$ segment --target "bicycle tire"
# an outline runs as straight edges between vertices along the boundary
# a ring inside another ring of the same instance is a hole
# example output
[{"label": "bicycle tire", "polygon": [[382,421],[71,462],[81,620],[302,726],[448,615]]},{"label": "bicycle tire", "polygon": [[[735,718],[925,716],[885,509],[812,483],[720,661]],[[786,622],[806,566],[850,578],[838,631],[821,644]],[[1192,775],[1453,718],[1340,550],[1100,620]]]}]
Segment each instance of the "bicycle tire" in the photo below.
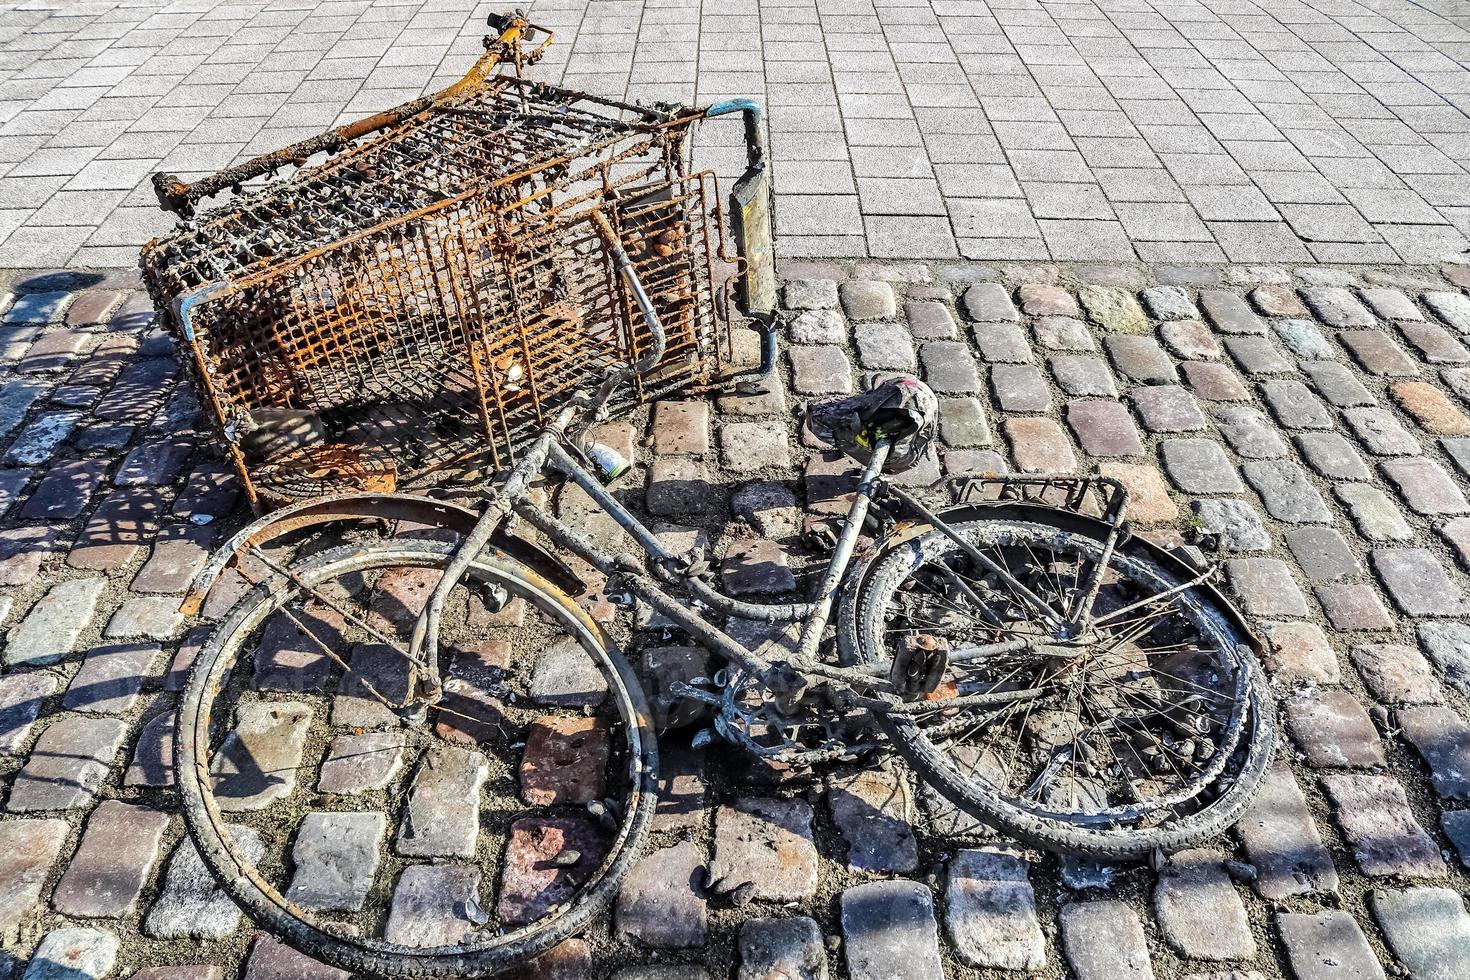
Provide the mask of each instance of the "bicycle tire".
[{"label": "bicycle tire", "polygon": [[[180,705],[174,740],[176,767],[187,827],[203,859],[226,892],[264,929],[299,951],[346,970],[385,977],[482,977],[522,964],[581,931],[610,904],[647,838],[657,794],[657,746],[649,708],[637,677],[617,646],[583,610],[535,572],[501,555],[486,552],[476,559],[466,576],[502,586],[563,623],[602,670],[608,684],[608,697],[621,711],[630,767],[629,792],[636,797],[627,808],[620,832],[601,867],[576,901],[542,919],[477,946],[419,948],[328,932],[298,911],[236,850],[224,828],[226,822],[209,789],[209,714],[207,696],[239,655],[241,643],[280,605],[277,577],[262,583],[236,603],[216,627],[193,664]],[[314,585],[340,575],[391,566],[441,567],[453,551],[449,543],[415,540],[342,547],[325,551],[291,567],[302,582]]]},{"label": "bicycle tire", "polygon": [[[1249,671],[1243,731],[1245,756],[1227,788],[1204,808],[1153,828],[1114,828],[1090,826],[1040,816],[1015,807],[980,782],[966,777],[926,735],[912,716],[877,712],[877,722],[904,759],[946,798],[962,810],[1028,844],[1055,852],[1108,861],[1133,860],[1151,855],[1156,849],[1171,853],[1219,835],[1238,821],[1253,800],[1275,752],[1276,728],[1272,702],[1260,664],[1236,628],[1195,589],[1183,594],[1232,646],[1232,652]],[[917,558],[945,538],[939,529],[919,527],[881,544],[864,566],[856,570],[842,599],[838,623],[839,646],[847,662],[868,663],[887,657],[879,642],[883,604],[876,600],[897,586]],[[980,537],[1000,530],[1062,542],[1086,552],[1101,554],[1101,543],[1090,537],[1035,522],[1006,519],[958,523],[952,528],[967,536],[976,528]],[[1178,583],[1173,577],[1140,552],[1123,549],[1113,554],[1113,563],[1130,563],[1134,571],[1165,589]],[[899,700],[895,695],[882,695],[893,704]]]}]

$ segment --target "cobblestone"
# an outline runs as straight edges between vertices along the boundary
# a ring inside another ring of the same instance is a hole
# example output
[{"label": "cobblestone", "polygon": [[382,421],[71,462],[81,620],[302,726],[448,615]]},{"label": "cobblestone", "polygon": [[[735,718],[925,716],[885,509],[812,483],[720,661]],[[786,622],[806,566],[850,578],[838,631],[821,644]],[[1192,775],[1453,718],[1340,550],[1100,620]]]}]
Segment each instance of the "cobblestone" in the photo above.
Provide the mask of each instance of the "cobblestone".
[{"label": "cobblestone", "polygon": [[1187,493],[1198,494],[1239,492],[1245,488],[1234,467],[1216,441],[1203,439],[1173,439],[1160,442],[1160,452],[1167,473],[1177,487]]},{"label": "cobblestone", "polygon": [[1333,805],[1335,817],[1350,845],[1355,859],[1362,872],[1370,877],[1400,875],[1408,877],[1437,878],[1446,872],[1437,846],[1413,816],[1401,785],[1389,776],[1341,773],[1322,776],[1322,783]]},{"label": "cobblestone", "polygon": [[446,864],[442,865],[412,865],[404,869],[394,889],[392,902],[383,930],[383,938],[389,942],[420,948],[459,944],[475,926],[468,911],[478,892],[480,873],[474,868]]},{"label": "cobblestone", "polygon": [[1447,396],[1436,387],[1426,382],[1405,382],[1396,382],[1390,386],[1390,392],[1395,402],[1427,432],[1436,435],[1462,436],[1470,434],[1470,419],[1451,402]]},{"label": "cobblestone", "polygon": [[848,280],[840,284],[839,290],[842,306],[849,318],[856,321],[880,319],[890,319],[896,315],[895,299],[892,287],[887,282],[856,280]]},{"label": "cobblestone", "polygon": [[1338,892],[1339,878],[1330,854],[1326,849],[1301,789],[1289,770],[1279,764],[1266,774],[1256,797],[1236,829],[1256,874],[1253,887],[1260,896],[1268,900],[1279,900],[1298,895]]},{"label": "cobblestone", "polygon": [[1224,348],[1206,324],[1196,319],[1188,319],[1163,324],[1159,332],[1166,346],[1175,354],[1186,360],[1217,361],[1224,357]]},{"label": "cobblestone", "polygon": [[1176,852],[1160,876],[1154,890],[1153,903],[1163,936],[1179,952],[1194,959],[1213,960],[1249,959],[1255,955],[1256,948],[1244,907],[1221,863],[1224,855],[1208,848]]},{"label": "cobblestone", "polygon": [[1333,520],[1332,513],[1301,467],[1291,463],[1272,461],[1248,461],[1241,466],[1246,479],[1261,497],[1268,513],[1275,519],[1292,524],[1313,523],[1329,523]]},{"label": "cobblestone", "polygon": [[[147,935],[160,939],[222,939],[231,935],[242,921],[241,911],[220,887],[198,853],[190,838],[185,836],[178,845],[168,863],[161,893],[144,918],[142,928]],[[263,843],[254,829],[238,825],[226,825],[225,829],[246,859],[252,862],[260,862],[264,849]]]},{"label": "cobblestone", "polygon": [[1068,402],[1066,409],[1067,421],[1085,452],[1094,457],[1127,457],[1144,455],[1144,448],[1137,430],[1126,408],[1119,403],[1106,400],[1079,399]]},{"label": "cobblestone", "polygon": [[137,909],[139,898],[159,858],[161,838],[169,823],[168,815],[157,810],[108,799],[91,813],[79,847],[56,887],[51,902],[60,913],[81,918],[115,918],[132,915]]},{"label": "cobblestone", "polygon": [[1186,291],[1179,286],[1163,285],[1145,288],[1141,294],[1144,305],[1155,319],[1164,321],[1197,320],[1200,314]]},{"label": "cobblestone", "polygon": [[1418,626],[1418,637],[1424,651],[1448,684],[1463,694],[1470,694],[1470,625],[1455,623],[1423,623]]},{"label": "cobblestone", "polygon": [[1470,726],[1453,709],[1437,706],[1417,706],[1399,709],[1397,717],[1406,737],[1420,753],[1429,769],[1434,790],[1442,798],[1463,800],[1470,797]]},{"label": "cobblestone", "polygon": [[963,293],[962,302],[965,314],[970,320],[985,323],[1008,322],[1013,323],[1019,321],[1019,316],[1008,290],[1001,283],[986,282],[973,284]]},{"label": "cobblestone", "polygon": [[1356,481],[1367,481],[1372,479],[1372,472],[1351,442],[1336,432],[1309,432],[1293,435],[1293,441],[1312,469],[1322,476],[1330,479]]},{"label": "cobblestone", "polygon": [[618,933],[632,938],[646,945],[662,948],[703,947],[709,933],[706,901],[700,893],[700,885],[704,872],[704,860],[695,844],[687,842],[660,849],[646,855],[633,866],[619,892],[615,913]]},{"label": "cobblestone", "polygon": [[1383,745],[1367,713],[1360,702],[1349,692],[1337,688],[1301,692],[1286,701],[1286,712],[1293,738],[1313,766],[1324,768],[1367,768],[1387,765]]},{"label": "cobblestone", "polygon": [[741,924],[739,935],[740,966],[736,974],[736,980],[827,980],[829,975],[826,949],[819,926],[814,920],[804,916],[792,916],[783,918],[750,919]]},{"label": "cobblestone", "polygon": [[805,801],[747,797],[730,806],[721,806],[716,814],[714,854],[710,867],[710,880],[725,890],[732,890],[748,882],[754,883],[754,898],[778,901],[797,901],[813,895],[817,886],[817,855],[811,832],[812,809]]},{"label": "cobblestone", "polygon": [[1081,321],[1071,317],[1059,317],[1052,316],[1038,318],[1034,326],[1037,343],[1050,350],[1091,352],[1097,350],[1097,344],[1089,327]]},{"label": "cobblestone", "polygon": [[1463,616],[1467,611],[1464,593],[1450,577],[1436,556],[1430,550],[1419,548],[1379,549],[1371,552],[1371,564],[1397,607],[1410,617]]},{"label": "cobblestone", "polygon": [[120,945],[117,936],[111,931],[96,928],[68,926],[54,929],[47,933],[34,952],[22,980],[100,980],[112,972]]},{"label": "cobblestone", "polygon": [[1023,859],[1003,851],[960,849],[947,866],[945,890],[945,930],[959,958],[968,965],[998,969],[1038,971],[1046,964],[1046,945],[1037,916],[1033,889],[1028,877],[1028,865]]},{"label": "cobblestone", "polygon": [[1412,540],[1413,530],[1404,519],[1398,508],[1387,495],[1376,487],[1359,484],[1337,484],[1336,494],[1346,507],[1360,534],[1369,540],[1375,542]]},{"label": "cobblestone", "polygon": [[990,378],[996,401],[1003,411],[1021,413],[1042,413],[1048,411],[1052,405],[1050,391],[1039,370],[1033,366],[998,364],[991,369]]},{"label": "cobblestone", "polygon": [[1244,407],[1229,407],[1217,410],[1217,425],[1219,430],[1237,454],[1247,459],[1278,459],[1287,455],[1288,450],[1285,442],[1259,409]]},{"label": "cobblestone", "polygon": [[1050,359],[1049,364],[1058,386],[1070,396],[1117,398],[1118,391],[1112,374],[1105,361],[1095,356],[1062,355]]},{"label": "cobblestone", "polygon": [[1372,908],[1390,948],[1414,980],[1449,980],[1470,975],[1470,916],[1466,912],[1462,898],[1454,890],[1438,887],[1418,887],[1401,890],[1391,889],[1374,890]]},{"label": "cobblestone", "polygon": [[794,318],[789,328],[789,335],[792,343],[800,345],[830,345],[845,343],[847,336],[847,324],[841,313],[835,310],[822,309],[804,311]]},{"label": "cobblestone", "polygon": [[1019,325],[1006,323],[977,323],[971,328],[982,361],[993,364],[1024,364],[1034,361],[1032,349],[1025,333]]},{"label": "cobblestone", "polygon": [[1266,325],[1250,308],[1246,301],[1235,293],[1221,290],[1204,290],[1198,295],[1201,305],[1210,319],[1221,333],[1238,335],[1245,334],[1265,334]]},{"label": "cobblestone", "polygon": [[380,847],[386,831],[386,816],[377,812],[318,812],[305,814],[296,835],[291,856],[295,870],[285,895],[287,899],[313,911],[355,911],[362,909],[378,868]]},{"label": "cobblestone", "polygon": [[841,921],[847,967],[852,980],[886,980],[902,976],[908,980],[942,980],[944,974],[939,955],[938,940],[932,899],[928,890],[918,883],[898,880],[872,882],[848,888],[840,895]]},{"label": "cobblestone", "polygon": [[1121,901],[1096,901],[1063,905],[1060,912],[1062,947],[1073,972],[1079,980],[1151,980],[1154,976],[1143,931],[1134,911]]},{"label": "cobblestone", "polygon": [[1232,498],[1193,501],[1191,506],[1199,522],[1199,530],[1218,539],[1220,548],[1229,552],[1248,552],[1268,550],[1271,546],[1271,538],[1263,526],[1256,510],[1246,502]]},{"label": "cobblestone", "polygon": [[1384,973],[1360,929],[1350,914],[1337,910],[1327,910],[1315,913],[1283,912],[1276,915],[1276,925],[1294,974],[1300,980],[1338,980],[1345,977],[1361,978],[1365,980],[1386,980]]},{"label": "cobblestone", "polygon": [[128,728],[118,719],[63,715],[53,719],[40,734],[26,764],[14,777],[6,808],[13,813],[74,809],[84,806],[94,798],[122,746]]},{"label": "cobblestone", "polygon": [[14,819],[0,822],[0,941],[13,942],[23,926],[35,915],[37,902],[69,831],[68,824],[64,820],[52,819]]},{"label": "cobblestone", "polygon": [[211,761],[210,771],[214,781],[213,792],[220,810],[233,811],[262,809],[290,794],[295,787],[297,770],[300,764],[313,713],[310,705],[296,702],[262,702],[241,703],[236,710],[236,724]]},{"label": "cobblestone", "polygon": [[1104,338],[1104,344],[1115,367],[1121,374],[1143,384],[1170,384],[1178,382],[1178,374],[1173,362],[1152,337],[1128,335],[1111,335]]},{"label": "cobblestone", "polygon": [[1226,562],[1226,572],[1231,588],[1239,598],[1247,614],[1255,616],[1306,616],[1308,611],[1305,599],[1284,563],[1275,558],[1239,558]]},{"label": "cobblestone", "polygon": [[1267,622],[1263,629],[1268,651],[1264,663],[1273,677],[1286,687],[1302,684],[1339,684],[1341,678],[1336,656],[1322,629],[1314,623],[1292,622]]},{"label": "cobblestone", "polygon": [[826,793],[833,820],[848,846],[847,865],[855,871],[911,873],[918,865],[918,850],[911,823],[911,792],[901,776],[890,770],[874,770],[829,778]]},{"label": "cobblestone", "polygon": [[406,856],[429,857],[474,856],[479,831],[480,792],[488,776],[488,767],[484,756],[479,751],[448,745],[438,745],[426,753],[413,781],[413,789],[394,846],[396,852]]},{"label": "cobblestone", "polygon": [[1413,360],[1382,330],[1346,330],[1338,333],[1338,338],[1362,367],[1371,374],[1391,378],[1416,377],[1421,373]]}]

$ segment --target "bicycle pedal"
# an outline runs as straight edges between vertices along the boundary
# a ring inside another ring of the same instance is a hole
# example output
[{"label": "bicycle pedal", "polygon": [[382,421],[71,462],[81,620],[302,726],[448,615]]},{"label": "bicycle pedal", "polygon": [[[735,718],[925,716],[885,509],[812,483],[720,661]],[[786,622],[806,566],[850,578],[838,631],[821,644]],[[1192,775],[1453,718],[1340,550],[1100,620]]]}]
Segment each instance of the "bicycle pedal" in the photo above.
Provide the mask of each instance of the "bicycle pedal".
[{"label": "bicycle pedal", "polygon": [[889,680],[903,700],[918,700],[938,689],[948,665],[949,647],[947,641],[929,634],[915,633],[906,637],[890,667]]}]

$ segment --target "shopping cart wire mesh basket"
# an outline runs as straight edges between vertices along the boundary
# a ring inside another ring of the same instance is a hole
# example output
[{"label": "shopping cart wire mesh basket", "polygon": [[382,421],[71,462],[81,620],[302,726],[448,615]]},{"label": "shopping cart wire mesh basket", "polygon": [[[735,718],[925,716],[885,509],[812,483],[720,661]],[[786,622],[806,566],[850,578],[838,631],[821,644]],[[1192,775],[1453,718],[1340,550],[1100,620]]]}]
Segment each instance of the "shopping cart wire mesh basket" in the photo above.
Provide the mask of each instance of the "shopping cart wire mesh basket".
[{"label": "shopping cart wire mesh basket", "polygon": [[[443,91],[197,181],[155,176],[160,202],[185,219],[174,231],[145,245],[140,262],[153,299],[191,353],[200,391],[254,504],[265,507],[334,491],[403,489],[505,467],[564,399],[645,354],[652,338],[592,217],[606,216],[656,307],[669,339],[661,365],[628,391],[624,403],[715,381],[730,352],[729,287],[739,285],[741,308],[768,325],[775,290],[769,255],[770,217],[758,109],[742,101],[703,109],[632,105],[527,80],[520,71],[544,50],[550,35],[518,18],[493,18],[486,54],[463,79]],[[729,218],[739,247],[732,255],[724,238],[725,213],[713,174],[692,170],[689,134],[698,120],[732,111],[745,112],[750,168],[735,186]],[[195,204],[222,191],[233,195],[225,205],[195,215]],[[293,166],[294,173],[246,189],[242,183]]]}]

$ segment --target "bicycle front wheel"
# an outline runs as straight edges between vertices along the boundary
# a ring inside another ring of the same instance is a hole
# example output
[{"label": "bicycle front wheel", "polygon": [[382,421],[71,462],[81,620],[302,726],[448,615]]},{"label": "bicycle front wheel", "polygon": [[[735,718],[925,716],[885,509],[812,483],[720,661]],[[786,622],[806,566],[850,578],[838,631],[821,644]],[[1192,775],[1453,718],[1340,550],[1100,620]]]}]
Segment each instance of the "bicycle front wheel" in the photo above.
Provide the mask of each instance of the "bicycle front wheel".
[{"label": "bicycle front wheel", "polygon": [[388,977],[482,976],[522,963],[580,931],[610,903],[647,833],[655,802],[656,742],[643,692],[620,650],[576,604],[532,571],[494,554],[481,555],[447,602],[444,621],[445,695],[424,720],[407,725],[395,710],[405,699],[407,638],[452,549],[435,541],[393,540],[327,550],[258,585],[224,617],[200,652],[181,701],[175,737],[176,765],[188,829],[206,865],[257,925],[311,956],[353,972]]},{"label": "bicycle front wheel", "polygon": [[[875,558],[844,603],[841,632],[847,657],[869,663],[891,660],[905,642],[946,646],[950,661],[938,686],[925,700],[878,716],[890,739],[917,770],[958,807],[1028,843],[1051,850],[1107,860],[1130,859],[1189,846],[1234,824],[1249,803],[1274,753],[1274,722],[1262,672],[1243,635],[1203,591],[1185,587],[1140,549],[1121,549],[1110,556],[1094,602],[1077,636],[1065,636],[1054,626],[1084,606],[1091,571],[1105,558],[1100,540],[1028,520],[995,520],[960,523],[952,529],[1014,580],[983,568],[953,540],[934,527],[895,543]],[[1033,607],[1038,598],[1055,614],[1051,622]],[[1008,641],[1014,649],[984,652]]]}]

